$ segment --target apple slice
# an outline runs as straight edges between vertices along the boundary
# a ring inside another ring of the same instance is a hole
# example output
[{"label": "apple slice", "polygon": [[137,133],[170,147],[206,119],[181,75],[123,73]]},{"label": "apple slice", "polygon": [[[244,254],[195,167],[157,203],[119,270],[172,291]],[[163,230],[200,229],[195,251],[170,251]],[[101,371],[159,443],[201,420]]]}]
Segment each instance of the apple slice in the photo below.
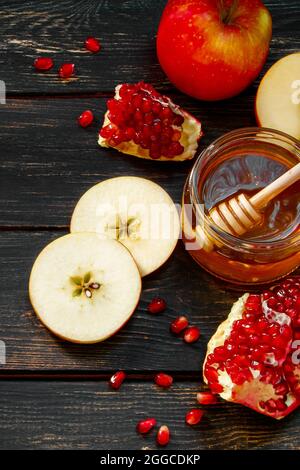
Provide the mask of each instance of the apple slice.
[{"label": "apple slice", "polygon": [[66,340],[77,343],[93,343],[102,341],[114,334],[123,326],[133,313],[138,302],[141,290],[141,280],[136,264],[127,249],[115,240],[101,240],[96,234],[88,233],[69,234],[55,240],[45,247],[36,259],[31,272],[29,284],[29,293],[31,302],[38,317],[54,334]]},{"label": "apple slice", "polygon": [[103,238],[109,238],[116,239],[126,246],[135,260],[142,276],[149,274],[161,266],[169,258],[175,247],[180,233],[180,224],[177,209],[169,195],[158,185],[147,179],[136,177],[117,177],[102,182],[89,189],[81,198],[75,208],[71,222],[71,232],[96,232]]},{"label": "apple slice", "polygon": [[258,125],[267,127],[282,131],[300,140],[300,52],[286,56],[278,61],[267,71],[260,84],[257,92],[256,101],[256,114]]}]

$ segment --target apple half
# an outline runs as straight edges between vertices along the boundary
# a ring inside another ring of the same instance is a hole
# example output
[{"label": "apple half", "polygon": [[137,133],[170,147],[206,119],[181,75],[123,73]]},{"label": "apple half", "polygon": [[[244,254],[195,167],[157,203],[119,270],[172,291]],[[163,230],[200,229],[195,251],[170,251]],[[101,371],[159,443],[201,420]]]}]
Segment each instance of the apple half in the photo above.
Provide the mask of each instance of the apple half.
[{"label": "apple half", "polygon": [[167,192],[154,182],[143,178],[127,176],[108,179],[94,186],[83,195],[75,207],[72,217],[70,229],[72,233],[85,232],[95,232],[104,239],[115,239],[122,243],[131,253],[139,269],[141,276],[147,275],[159,268],[169,257],[177,244],[180,231],[180,224],[178,212],[175,205]]},{"label": "apple half", "polygon": [[29,284],[29,294],[32,305],[37,315],[45,326],[55,334],[63,339],[76,343],[94,343],[102,341],[114,334],[125,324],[134,311],[139,300],[141,289],[141,278],[135,262],[126,248],[115,240],[101,240],[96,234],[88,233],[66,235],[55,240],[45,247],[36,259],[31,272]]},{"label": "apple half", "polygon": [[257,93],[255,106],[257,122],[261,126],[272,128],[286,133],[300,140],[300,51],[289,55],[279,60],[267,71],[260,84]]}]

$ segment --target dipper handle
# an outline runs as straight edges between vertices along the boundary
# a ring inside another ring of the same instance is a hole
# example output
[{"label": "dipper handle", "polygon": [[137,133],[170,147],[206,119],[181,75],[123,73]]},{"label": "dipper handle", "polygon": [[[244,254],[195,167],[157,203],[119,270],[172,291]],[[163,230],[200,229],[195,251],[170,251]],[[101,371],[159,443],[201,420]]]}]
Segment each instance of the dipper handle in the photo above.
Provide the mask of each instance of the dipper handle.
[{"label": "dipper handle", "polygon": [[[250,198],[243,193],[219,204],[210,211],[210,216],[214,223],[224,231],[235,236],[239,236],[245,233],[262,220],[262,211],[269,201],[270,201],[287,188],[300,179],[300,162],[256,194]],[[212,249],[212,244],[209,248]]]},{"label": "dipper handle", "polygon": [[283,191],[290,186],[300,179],[300,162],[267,186],[249,199],[253,207],[258,210],[263,208],[268,202],[274,198]]}]

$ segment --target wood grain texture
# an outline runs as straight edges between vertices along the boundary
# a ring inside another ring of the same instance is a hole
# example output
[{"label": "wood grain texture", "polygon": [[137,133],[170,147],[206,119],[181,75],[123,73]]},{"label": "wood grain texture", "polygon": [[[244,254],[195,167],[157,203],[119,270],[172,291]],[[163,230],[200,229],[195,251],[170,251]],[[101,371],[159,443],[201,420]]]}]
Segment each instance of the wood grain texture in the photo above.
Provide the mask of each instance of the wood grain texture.
[{"label": "wood grain texture", "polygon": [[289,416],[282,422],[277,422],[238,405],[223,402],[206,408],[206,414],[200,424],[194,427],[187,426],[184,421],[187,410],[196,405],[195,397],[200,385],[196,383],[175,383],[169,391],[163,391],[151,383],[126,381],[118,392],[111,391],[106,382],[99,381],[77,382],[28,381],[16,382],[0,382],[0,411],[1,415],[0,428],[0,449],[95,449],[99,450],[126,449],[157,449],[155,442],[155,431],[144,437],[136,434],[135,427],[137,422],[150,416],[156,417],[158,423],[169,425],[172,434],[168,450],[187,449],[191,450],[214,449],[300,449],[299,429],[300,421],[299,412]]},{"label": "wood grain texture", "polygon": [[[34,314],[28,298],[28,280],[32,264],[39,251],[49,242],[65,232],[43,232],[1,231],[0,236],[0,283],[6,288],[0,290],[0,339],[6,343],[7,353],[6,365],[0,366],[0,375],[9,372],[70,371],[74,373],[109,373],[108,371],[123,368],[130,371],[153,371],[161,369],[186,373],[192,372],[201,377],[201,365],[205,354],[207,341],[220,321],[226,317],[231,303],[240,294],[227,291],[193,262],[180,242],[173,257],[157,272],[144,279],[142,297],[136,312],[126,326],[116,335],[105,342],[94,345],[74,345],[58,339],[49,333]],[[170,322],[180,314],[186,314],[192,323],[199,325],[202,331],[201,340],[193,345],[186,345],[182,340],[171,335],[169,331]],[[158,294],[167,300],[168,308],[163,314],[154,316],[147,313],[146,308],[149,301]]]},{"label": "wood grain texture", "polygon": [[[156,61],[155,38],[160,17],[166,0],[127,0],[123,1],[113,0],[60,0],[40,2],[36,0],[28,2],[1,0],[0,5],[0,66],[1,74],[0,79],[5,80],[8,93],[45,93],[88,92],[111,91],[118,82],[147,80],[162,89],[172,88]],[[299,0],[268,0],[264,2],[269,8],[273,17],[274,31],[270,54],[265,68],[282,56],[300,49],[300,40],[298,32],[299,20]],[[76,77],[67,83],[62,83],[57,76],[58,65],[66,61],[74,61],[77,69]],[[56,67],[46,74],[34,73],[32,65],[35,58],[41,55],[52,56]],[[84,49],[83,42],[88,35],[95,35],[102,41],[102,51],[95,57]]]},{"label": "wood grain texture", "polygon": [[[98,133],[106,106],[106,98],[70,98],[60,99],[17,99],[9,100],[6,106],[0,107],[1,137],[3,156],[0,160],[0,227],[21,226],[67,226],[74,207],[79,197],[92,185],[109,177],[124,175],[133,175],[147,177],[160,184],[167,190],[176,202],[180,201],[185,180],[193,162],[177,163],[147,161],[122,154],[115,150],[100,148],[97,143]],[[252,94],[248,91],[227,103],[201,103],[182,95],[175,96],[176,102],[192,113],[202,121],[205,135],[200,143],[199,151],[216,138],[228,131],[241,127],[255,125]],[[97,119],[92,127],[83,129],[78,126],[76,118],[84,109],[92,109]]]}]

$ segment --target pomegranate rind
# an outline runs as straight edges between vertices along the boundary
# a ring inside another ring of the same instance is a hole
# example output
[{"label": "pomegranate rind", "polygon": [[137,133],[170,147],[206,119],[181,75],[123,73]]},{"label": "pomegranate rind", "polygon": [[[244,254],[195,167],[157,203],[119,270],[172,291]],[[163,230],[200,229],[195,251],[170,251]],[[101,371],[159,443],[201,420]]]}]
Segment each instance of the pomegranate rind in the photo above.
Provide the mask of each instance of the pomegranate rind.
[{"label": "pomegranate rind", "polygon": [[[182,125],[182,135],[179,142],[184,148],[184,152],[174,157],[170,158],[163,156],[154,160],[158,161],[183,161],[193,159],[197,151],[199,141],[202,135],[202,124],[193,116],[182,109],[169,98],[164,95],[163,98],[167,101],[169,106],[174,113],[183,117],[184,121]],[[99,134],[98,143],[101,147],[105,147],[107,148],[111,147],[121,152],[122,153],[145,159],[153,160],[150,156],[148,149],[144,149],[137,144],[132,140],[124,142],[116,146],[109,146],[108,139],[104,138]],[[109,118],[109,111],[106,111],[102,128],[112,123]],[[116,86],[114,99],[119,100],[120,98],[119,91],[122,84]],[[159,97],[155,99],[159,101]]]},{"label": "pomegranate rind", "polygon": [[[223,387],[223,391],[219,393],[220,397],[227,401],[232,402],[239,403],[263,414],[279,420],[286,416],[299,406],[299,401],[291,390],[287,395],[286,403],[287,407],[284,412],[276,410],[275,412],[269,413],[264,409],[260,407],[258,403],[275,397],[273,386],[263,383],[259,379],[259,372],[251,369],[253,377],[251,382],[247,381],[240,385],[233,383],[228,373],[224,370],[218,370],[218,383]],[[216,331],[209,341],[207,347],[207,351],[203,366],[203,378],[205,383],[210,385],[205,375],[205,369],[208,356],[214,352],[215,348],[224,345],[226,339],[230,336],[234,322],[243,318],[243,314],[247,300],[250,294],[246,293],[234,303],[226,320],[219,325]],[[254,397],[259,397],[259,399],[253,400]]]},{"label": "pomegranate rind", "polygon": [[[204,368],[205,366],[208,355],[212,353],[216,347],[222,346],[227,338],[229,337],[234,321],[241,319],[245,308],[246,302],[250,294],[246,293],[241,297],[234,303],[228,316],[226,320],[221,323],[218,327],[216,331],[209,341],[207,347],[207,351],[206,356],[204,362]],[[205,383],[209,383],[208,382],[205,376],[204,376]]]}]

